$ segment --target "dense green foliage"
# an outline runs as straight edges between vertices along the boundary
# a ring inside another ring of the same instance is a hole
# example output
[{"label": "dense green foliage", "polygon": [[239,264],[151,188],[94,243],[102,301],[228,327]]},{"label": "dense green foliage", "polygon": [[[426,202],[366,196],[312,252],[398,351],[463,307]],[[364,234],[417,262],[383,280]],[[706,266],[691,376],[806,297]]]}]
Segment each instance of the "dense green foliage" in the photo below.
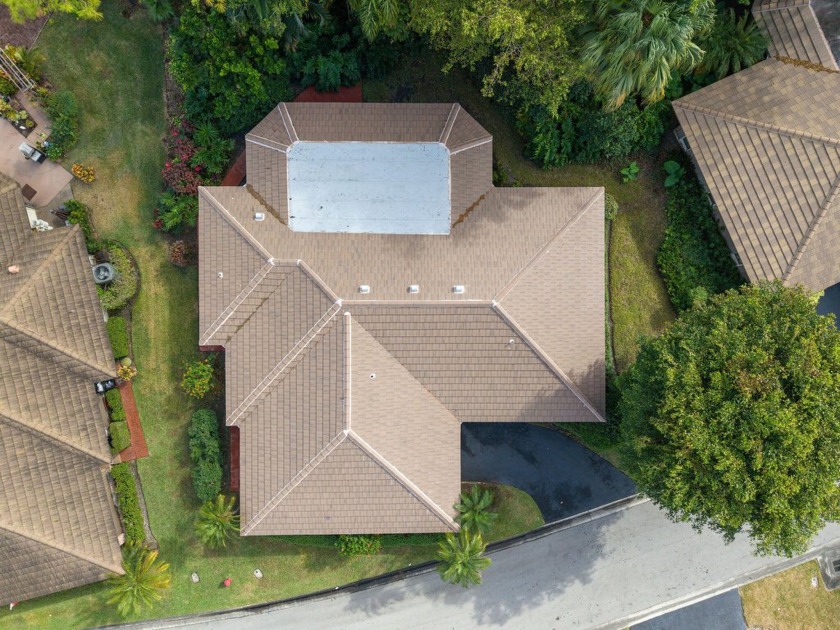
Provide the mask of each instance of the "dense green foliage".
[{"label": "dense green foliage", "polygon": [[109,312],[119,311],[128,305],[129,301],[134,298],[138,288],[139,279],[137,270],[129,254],[122,246],[112,242],[108,244],[108,259],[117,273],[116,279],[105,287],[97,287],[101,305]]},{"label": "dense green foliage", "polygon": [[657,261],[672,303],[678,312],[689,308],[696,302],[705,300],[709,296],[736,287],[742,281],[718,226],[712,215],[712,208],[705,193],[695,178],[687,177],[667,190],[666,214],[668,222],[664,239],[658,252]]},{"label": "dense green foliage", "polygon": [[0,96],[4,96],[9,97],[15,95],[18,89],[16,84],[4,73],[0,73]]},{"label": "dense green foliage", "polygon": [[214,369],[212,361],[208,358],[204,359],[197,359],[186,364],[181,383],[182,388],[189,396],[199,399],[203,398],[214,388]]},{"label": "dense green foliage", "polygon": [[139,544],[128,544],[123,551],[123,564],[124,574],[110,576],[107,581],[107,602],[116,606],[120,615],[124,617],[139,612],[143,606],[148,606],[161,599],[162,592],[171,585],[171,577],[168,572],[169,564],[158,560],[158,551],[147,548]]},{"label": "dense green foliage", "polygon": [[124,318],[115,316],[109,318],[106,324],[108,334],[112,347],[115,358],[119,359],[128,356],[130,352],[128,332],[126,322]]},{"label": "dense green foliage", "polygon": [[481,534],[462,528],[458,534],[448,533],[439,545],[438,554],[439,563],[438,570],[444,581],[467,588],[472,585],[479,585],[482,581],[481,572],[491,564],[491,560],[483,555],[487,545],[483,540]]},{"label": "dense green foliage", "polygon": [[68,213],[68,221],[72,224],[78,224],[84,236],[87,250],[89,254],[95,254],[103,248],[103,244],[97,236],[89,216],[89,208],[84,204],[76,200],[72,199],[64,203]]},{"label": "dense green foliage", "polygon": [[840,406],[840,335],[831,318],[816,315],[816,298],[800,287],[787,288],[775,282],[744,286],[712,298],[708,304],[685,311],[661,337],[644,341],[636,363],[622,377],[622,426],[625,466],[640,488],[677,520],[690,522],[697,527],[708,525],[731,540],[737,532],[747,531],[758,552],[791,555],[805,551],[811,538],[829,521],[840,519]]},{"label": "dense green foliage", "polygon": [[347,557],[374,555],[379,552],[381,545],[381,537],[377,535],[339,535],[335,543],[335,545],[341,555]]},{"label": "dense green foliage", "polygon": [[21,22],[54,12],[68,13],[82,19],[100,20],[102,16],[98,9],[101,0],[2,0],[3,4],[7,6],[14,21]]},{"label": "dense green foliage", "polygon": [[205,409],[199,409],[192,414],[188,431],[190,459],[192,463],[191,476],[194,489],[199,500],[203,502],[213,501],[220,495],[222,483],[222,454],[218,421],[216,415],[213,411]]},{"label": "dense green foliage", "polygon": [[44,150],[48,158],[55,160],[61,159],[77,142],[79,135],[79,108],[73,93],[68,90],[61,90],[51,94],[47,94],[44,99],[45,108],[50,119],[50,133],[47,145]]},{"label": "dense green foliage", "polygon": [[112,453],[115,454],[119,453],[129,447],[131,443],[130,433],[126,421],[120,421],[118,422],[111,422],[109,425],[109,439]]},{"label": "dense green foliage", "polygon": [[118,505],[125,531],[127,545],[141,545],[145,540],[144,523],[143,516],[139,503],[134,477],[127,463],[120,463],[111,467],[111,474],[115,482]]},{"label": "dense green foliage", "polygon": [[701,63],[694,72],[699,75],[709,75],[715,79],[721,79],[729,74],[737,72],[761,60],[767,48],[767,42],[761,30],[748,13],[738,17],[732,8],[727,11],[718,12],[714,25],[707,36],[700,39],[699,44],[706,51]]},{"label": "dense green foliage", "polygon": [[478,484],[473,484],[468,492],[461,492],[459,502],[453,507],[459,512],[455,520],[460,524],[462,529],[483,535],[487,535],[493,523],[499,516],[495,513],[490,511],[494,501],[494,497],[491,490]]},{"label": "dense green foliage", "polygon": [[239,532],[239,516],[235,509],[236,498],[232,496],[226,499],[224,495],[220,494],[214,498],[204,502],[199,511],[195,524],[195,533],[201,542],[210,549],[225,547],[228,539],[232,538]]}]

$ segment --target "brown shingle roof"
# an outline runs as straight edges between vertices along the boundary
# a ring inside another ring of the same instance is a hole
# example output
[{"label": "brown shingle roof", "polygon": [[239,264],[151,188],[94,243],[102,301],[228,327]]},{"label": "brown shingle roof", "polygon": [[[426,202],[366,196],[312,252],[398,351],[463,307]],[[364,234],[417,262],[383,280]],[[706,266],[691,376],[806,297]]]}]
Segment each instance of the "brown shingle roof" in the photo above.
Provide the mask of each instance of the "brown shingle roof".
[{"label": "brown shingle roof", "polygon": [[812,6],[810,0],[758,0],[752,9],[756,20],[769,36],[769,51],[771,55],[808,62],[836,70],[840,69],[833,55],[827,40]]},{"label": "brown shingle roof", "polygon": [[[256,184],[250,172],[269,173],[249,157],[249,180],[254,188],[201,188],[200,193],[200,344],[226,346],[228,424],[240,426],[240,463],[243,534],[451,531],[460,484],[460,423],[466,421],[600,421],[604,410],[604,233],[602,189],[494,189],[489,184],[493,156],[488,134],[457,105],[295,107],[284,104],[257,127],[261,140],[318,139],[318,125],[326,126],[323,137],[414,141],[431,139],[452,145],[453,193],[471,206],[445,236],[294,232],[274,214],[255,222],[253,213],[262,211],[273,174]],[[259,159],[275,159],[274,152],[252,154]],[[420,284],[419,294],[408,294],[409,284]],[[465,293],[453,293],[453,285],[464,285]],[[370,285],[370,294],[359,293],[361,284]],[[459,155],[475,155],[461,164]]]},{"label": "brown shingle roof", "polygon": [[[31,233],[19,188],[0,175],[0,361],[0,507],[0,604],[26,599],[103,579],[109,572],[122,572],[118,538],[121,531],[106,474],[111,460],[107,437],[108,417],[101,399],[94,393],[94,382],[113,377],[112,357],[81,231],[78,227],[57,229],[44,233]],[[10,274],[6,269],[11,265],[19,266],[19,274]]]},{"label": "brown shingle roof", "polygon": [[837,209],[835,199],[840,177],[840,73],[810,69],[794,63],[770,59],[674,102],[674,107],[695,158],[750,280],[779,278],[789,283],[798,281],[818,291],[840,281],[840,262],[833,247]]}]

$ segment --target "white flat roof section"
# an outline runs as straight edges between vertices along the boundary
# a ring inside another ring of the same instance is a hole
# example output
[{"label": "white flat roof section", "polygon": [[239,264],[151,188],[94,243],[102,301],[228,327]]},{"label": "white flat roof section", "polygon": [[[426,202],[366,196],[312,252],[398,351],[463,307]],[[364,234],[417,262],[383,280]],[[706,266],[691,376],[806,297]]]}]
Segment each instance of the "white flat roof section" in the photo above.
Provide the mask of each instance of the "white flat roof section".
[{"label": "white flat roof section", "polygon": [[299,141],[290,148],[287,157],[289,226],[293,231],[398,234],[447,234],[451,231],[449,150],[440,143],[327,142]]}]

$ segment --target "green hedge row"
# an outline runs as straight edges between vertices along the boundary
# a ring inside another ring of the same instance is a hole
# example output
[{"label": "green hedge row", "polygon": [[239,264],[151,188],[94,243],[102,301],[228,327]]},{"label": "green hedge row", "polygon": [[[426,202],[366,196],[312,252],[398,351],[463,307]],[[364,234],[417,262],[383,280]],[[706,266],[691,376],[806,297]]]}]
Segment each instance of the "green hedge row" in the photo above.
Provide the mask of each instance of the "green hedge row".
[{"label": "green hedge row", "polygon": [[119,453],[129,447],[131,443],[130,434],[128,427],[127,422],[123,421],[110,422],[109,428],[111,449],[113,454]]},{"label": "green hedge row", "polygon": [[130,351],[129,340],[126,322],[124,318],[120,317],[110,317],[107,322],[107,330],[115,358],[120,359],[129,355]]},{"label": "green hedge row", "polygon": [[657,261],[670,298],[677,312],[690,308],[694,303],[704,301],[706,297],[740,285],[742,281],[712,213],[712,208],[705,193],[696,178],[687,177],[667,191],[666,212],[668,222],[664,239],[657,256]]},{"label": "green hedge row", "polygon": [[105,396],[110,412],[111,422],[122,422],[127,420],[119,389],[115,388],[106,392]]},{"label": "green hedge row", "polygon": [[101,240],[97,236],[89,217],[89,208],[84,204],[76,200],[72,199],[65,202],[68,213],[68,221],[72,224],[78,224],[80,227],[84,236],[87,250],[89,254],[94,254],[100,251],[104,246]]},{"label": "green hedge row", "polygon": [[204,502],[215,498],[221,491],[223,473],[222,468],[222,455],[218,420],[214,412],[206,409],[199,409],[192,414],[188,431],[190,456],[192,463],[191,475],[194,489],[199,500]]},{"label": "green hedge row", "polygon": [[118,506],[121,514],[126,535],[126,543],[139,545],[144,543],[145,539],[143,516],[140,507],[133,474],[126,463],[121,463],[111,467],[111,474],[115,481]]}]

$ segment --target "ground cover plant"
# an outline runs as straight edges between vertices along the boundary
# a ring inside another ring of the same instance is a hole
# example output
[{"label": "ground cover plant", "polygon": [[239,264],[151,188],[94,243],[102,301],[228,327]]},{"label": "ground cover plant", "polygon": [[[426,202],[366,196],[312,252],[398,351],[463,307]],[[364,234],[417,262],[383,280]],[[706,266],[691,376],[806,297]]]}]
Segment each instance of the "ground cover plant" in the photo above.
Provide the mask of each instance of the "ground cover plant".
[{"label": "ground cover plant", "polygon": [[129,355],[130,350],[127,326],[124,317],[114,316],[109,318],[106,323],[106,327],[113,351],[114,357],[120,359]]}]

